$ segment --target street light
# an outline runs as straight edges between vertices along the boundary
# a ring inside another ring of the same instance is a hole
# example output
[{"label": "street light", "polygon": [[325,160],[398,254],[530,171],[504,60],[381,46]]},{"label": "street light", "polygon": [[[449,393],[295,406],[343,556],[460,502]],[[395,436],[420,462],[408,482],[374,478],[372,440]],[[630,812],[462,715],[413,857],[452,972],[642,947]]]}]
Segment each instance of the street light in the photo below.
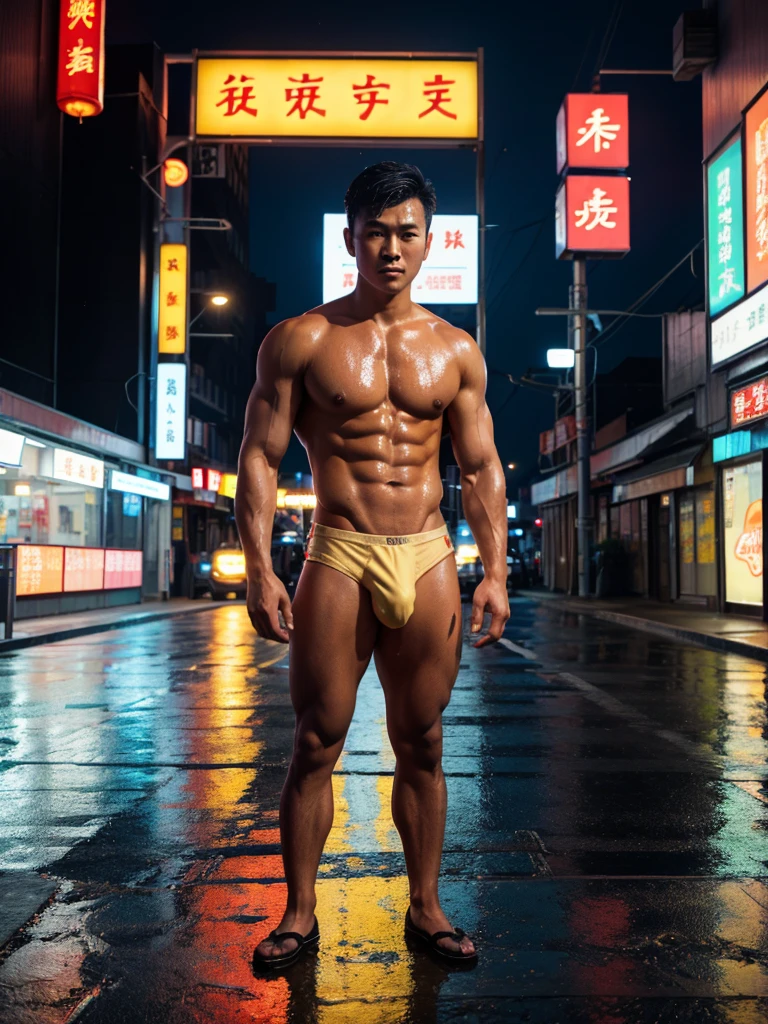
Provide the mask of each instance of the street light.
[{"label": "street light", "polygon": [[567,348],[554,348],[547,350],[547,363],[550,368],[567,369],[574,367],[575,358],[575,354],[574,350]]},{"label": "street light", "polygon": [[[202,292],[203,295],[207,295],[210,301],[210,304],[219,307],[226,305],[229,301],[229,297],[222,293],[216,293]],[[196,321],[203,315],[206,310],[205,304],[203,307],[189,323],[190,329]],[[201,293],[194,289],[190,289],[192,294]]]},{"label": "street light", "polygon": [[511,462],[507,464],[507,468],[510,470],[514,470],[516,468],[516,464]]}]

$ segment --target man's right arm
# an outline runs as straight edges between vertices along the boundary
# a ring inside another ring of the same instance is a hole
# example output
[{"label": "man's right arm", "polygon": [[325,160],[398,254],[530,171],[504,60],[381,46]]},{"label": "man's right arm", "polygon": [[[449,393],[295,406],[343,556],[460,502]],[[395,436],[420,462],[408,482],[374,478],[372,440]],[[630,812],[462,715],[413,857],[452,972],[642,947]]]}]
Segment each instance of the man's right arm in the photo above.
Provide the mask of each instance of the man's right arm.
[{"label": "man's right arm", "polygon": [[278,467],[287,448],[303,393],[304,351],[301,320],[297,318],[277,325],[262,342],[258,353],[256,380],[246,408],[244,436],[239,455],[235,514],[246,562],[248,578],[248,612],[254,627],[261,636],[288,643],[289,633],[279,625],[278,610],[282,615],[289,630],[293,627],[290,600],[284,586],[274,573],[271,560],[271,543],[276,501]]}]

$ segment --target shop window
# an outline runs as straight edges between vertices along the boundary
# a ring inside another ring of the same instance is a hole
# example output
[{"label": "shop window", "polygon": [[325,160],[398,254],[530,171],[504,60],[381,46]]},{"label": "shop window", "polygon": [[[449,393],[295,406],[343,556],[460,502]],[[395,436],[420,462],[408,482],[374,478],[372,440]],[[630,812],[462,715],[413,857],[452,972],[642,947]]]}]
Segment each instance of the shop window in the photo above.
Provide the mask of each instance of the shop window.
[{"label": "shop window", "polygon": [[0,542],[6,542],[95,547],[101,547],[103,489],[67,482],[57,481],[42,473],[46,466],[50,466],[51,450],[48,446],[25,444],[20,468],[6,467],[0,476]]},{"label": "shop window", "polygon": [[110,490],[107,494],[106,539],[106,547],[133,550],[142,548],[143,503],[144,499],[137,495],[128,494],[123,492]]},{"label": "shop window", "polygon": [[731,466],[724,469],[722,481],[723,493],[724,555],[726,583],[726,602],[762,606],[762,575],[763,569],[762,546],[762,467],[759,460],[745,465]]}]

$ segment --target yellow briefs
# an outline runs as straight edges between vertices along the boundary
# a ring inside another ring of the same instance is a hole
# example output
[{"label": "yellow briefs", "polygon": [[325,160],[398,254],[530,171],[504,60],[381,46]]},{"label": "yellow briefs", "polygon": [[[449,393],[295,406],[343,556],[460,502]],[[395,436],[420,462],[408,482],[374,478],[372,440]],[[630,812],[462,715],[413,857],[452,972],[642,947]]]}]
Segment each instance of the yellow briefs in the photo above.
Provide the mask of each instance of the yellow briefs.
[{"label": "yellow briefs", "polygon": [[384,625],[393,629],[404,626],[412,614],[415,606],[415,587],[417,580],[454,550],[445,525],[437,529],[422,533],[398,536],[372,535],[333,528],[313,523],[310,531],[306,559],[327,565],[345,574],[369,590],[375,614]]}]

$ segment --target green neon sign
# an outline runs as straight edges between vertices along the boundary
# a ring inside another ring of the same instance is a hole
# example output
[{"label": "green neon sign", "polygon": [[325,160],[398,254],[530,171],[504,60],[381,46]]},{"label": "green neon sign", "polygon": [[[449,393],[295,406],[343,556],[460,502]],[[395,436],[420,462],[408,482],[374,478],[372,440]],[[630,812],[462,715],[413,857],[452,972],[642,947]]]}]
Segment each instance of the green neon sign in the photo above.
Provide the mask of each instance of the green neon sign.
[{"label": "green neon sign", "polygon": [[710,316],[714,316],[743,297],[745,292],[744,237],[744,216],[742,186],[742,140],[738,138],[707,166],[708,237],[708,279]]}]

